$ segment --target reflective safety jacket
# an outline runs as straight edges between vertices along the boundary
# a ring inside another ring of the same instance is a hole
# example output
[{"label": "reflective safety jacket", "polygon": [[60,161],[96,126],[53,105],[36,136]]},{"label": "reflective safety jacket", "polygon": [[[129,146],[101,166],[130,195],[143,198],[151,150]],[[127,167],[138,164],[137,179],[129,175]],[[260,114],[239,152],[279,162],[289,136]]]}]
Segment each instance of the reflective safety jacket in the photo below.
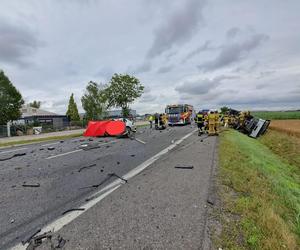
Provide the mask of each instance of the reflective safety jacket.
[{"label": "reflective safety jacket", "polygon": [[200,123],[204,122],[204,118],[203,114],[197,114],[195,120],[196,123]]}]

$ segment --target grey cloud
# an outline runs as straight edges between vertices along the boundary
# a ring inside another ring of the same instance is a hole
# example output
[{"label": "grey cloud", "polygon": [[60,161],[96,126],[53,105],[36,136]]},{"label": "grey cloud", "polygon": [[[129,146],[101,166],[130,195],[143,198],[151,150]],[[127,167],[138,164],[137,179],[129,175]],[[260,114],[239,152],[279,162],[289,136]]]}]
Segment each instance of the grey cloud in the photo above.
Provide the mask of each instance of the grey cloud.
[{"label": "grey cloud", "polygon": [[182,94],[182,93],[190,95],[202,95],[206,94],[217,87],[221,84],[223,80],[234,79],[238,77],[234,76],[225,76],[224,75],[211,79],[202,79],[194,81],[188,81],[176,87],[175,88],[176,91]]},{"label": "grey cloud", "polygon": [[138,73],[142,73],[149,72],[152,68],[152,66],[150,62],[144,62],[135,69],[133,71],[138,74]]},{"label": "grey cloud", "polygon": [[103,67],[93,76],[98,77],[102,77],[106,80],[111,80],[109,79],[113,76],[114,72],[112,68],[110,67],[105,66]]},{"label": "grey cloud", "polygon": [[155,30],[154,35],[154,40],[152,45],[147,54],[147,58],[153,58],[161,54],[165,51],[170,49],[174,45],[179,45],[184,43],[190,39],[194,34],[198,24],[202,20],[202,16],[201,12],[205,4],[205,0],[187,0],[185,5],[181,8],[174,12],[171,16],[166,18],[166,22],[162,26]]},{"label": "grey cloud", "polygon": [[260,72],[259,76],[255,78],[260,79],[266,77],[267,77],[276,73],[276,71],[275,70],[272,70],[268,71],[264,71]]},{"label": "grey cloud", "polygon": [[140,101],[141,102],[145,102],[143,103],[147,102],[151,102],[155,101],[157,97],[155,95],[151,94],[147,94],[143,95]]},{"label": "grey cloud", "polygon": [[239,28],[235,27],[234,27],[230,29],[226,32],[227,39],[228,38],[232,38],[236,37],[241,30]]},{"label": "grey cloud", "polygon": [[41,44],[38,40],[35,34],[26,26],[14,25],[5,21],[2,19],[0,19],[0,56],[1,54],[0,60],[5,63],[5,62],[25,66],[30,63],[26,60],[26,57],[33,54]]},{"label": "grey cloud", "polygon": [[174,65],[170,65],[168,66],[164,66],[160,67],[157,71],[158,74],[163,74],[171,71],[174,67]]},{"label": "grey cloud", "polygon": [[182,61],[182,63],[184,63],[189,59],[193,57],[202,52],[206,51],[210,51],[216,49],[215,47],[210,46],[211,42],[212,41],[206,41],[204,44],[197,48],[192,51],[186,55],[186,56]]},{"label": "grey cloud", "polygon": [[250,52],[259,46],[268,39],[268,36],[267,36],[263,34],[253,34],[249,39],[244,41],[240,43],[236,43],[230,44],[226,46],[223,46],[220,52],[215,59],[212,60],[204,63],[203,64],[198,66],[199,69],[205,71],[212,71],[229,65],[235,62],[237,62],[245,58],[249,53]]}]

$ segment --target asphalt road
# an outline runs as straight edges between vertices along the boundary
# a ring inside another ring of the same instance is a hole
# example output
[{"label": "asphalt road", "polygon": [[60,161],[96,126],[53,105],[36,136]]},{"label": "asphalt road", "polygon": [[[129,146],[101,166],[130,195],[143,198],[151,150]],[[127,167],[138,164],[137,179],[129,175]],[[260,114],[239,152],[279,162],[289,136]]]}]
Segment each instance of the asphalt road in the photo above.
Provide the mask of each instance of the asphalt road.
[{"label": "asphalt road", "polygon": [[[108,174],[113,173],[122,176],[182,137],[196,128],[189,126],[175,127],[162,131],[151,130],[144,128],[139,129],[135,137],[142,141],[126,139],[108,138],[96,138],[90,141],[86,138],[79,138],[48,143],[42,143],[0,150],[0,186],[1,190],[0,197],[0,249],[6,249],[13,246],[26,238],[38,229],[61,216],[63,212],[69,209],[78,207],[85,202],[85,199],[93,194],[98,190],[118,178],[113,176],[107,180]],[[23,153],[27,154],[7,159],[14,155]],[[92,187],[104,181],[108,180],[98,187]],[[33,187],[29,185],[36,185],[39,187]]]}]

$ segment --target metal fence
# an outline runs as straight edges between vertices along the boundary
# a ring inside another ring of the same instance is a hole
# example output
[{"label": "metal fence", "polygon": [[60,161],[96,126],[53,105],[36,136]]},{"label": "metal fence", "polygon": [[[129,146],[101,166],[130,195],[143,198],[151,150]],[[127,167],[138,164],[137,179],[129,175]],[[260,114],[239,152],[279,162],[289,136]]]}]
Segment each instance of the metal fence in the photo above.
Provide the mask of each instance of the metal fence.
[{"label": "metal fence", "polygon": [[5,137],[7,137],[7,126],[5,125],[0,125],[0,138]]},{"label": "metal fence", "polygon": [[[58,131],[73,130],[78,129],[85,128],[87,124],[87,121],[75,121],[77,122],[70,121],[72,122],[57,124],[58,123],[50,124],[41,124],[35,127],[41,127],[41,133],[57,132]],[[12,124],[10,127],[10,132],[11,136],[31,135],[35,133],[35,128],[33,125],[21,124]],[[0,138],[7,137],[7,126],[5,125],[0,125]]]}]

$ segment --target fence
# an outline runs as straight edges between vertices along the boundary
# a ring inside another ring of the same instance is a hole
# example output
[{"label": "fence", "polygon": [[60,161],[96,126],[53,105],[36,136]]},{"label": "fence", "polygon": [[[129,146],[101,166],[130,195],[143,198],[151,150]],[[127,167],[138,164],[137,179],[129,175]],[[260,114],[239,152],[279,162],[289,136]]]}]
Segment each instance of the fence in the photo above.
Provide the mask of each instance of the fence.
[{"label": "fence", "polygon": [[[49,124],[45,123],[35,127],[42,127],[42,133],[56,132],[58,131],[71,130],[85,128],[87,124],[87,121],[70,121],[72,122],[57,124],[58,123],[51,124]],[[33,125],[21,124],[12,124],[10,128],[10,130],[11,136],[15,136],[28,135],[34,134]],[[0,138],[3,137],[7,137],[7,126],[5,125],[0,125]]]},{"label": "fence", "polygon": [[0,138],[5,137],[7,137],[7,126],[5,125],[0,125]]}]

